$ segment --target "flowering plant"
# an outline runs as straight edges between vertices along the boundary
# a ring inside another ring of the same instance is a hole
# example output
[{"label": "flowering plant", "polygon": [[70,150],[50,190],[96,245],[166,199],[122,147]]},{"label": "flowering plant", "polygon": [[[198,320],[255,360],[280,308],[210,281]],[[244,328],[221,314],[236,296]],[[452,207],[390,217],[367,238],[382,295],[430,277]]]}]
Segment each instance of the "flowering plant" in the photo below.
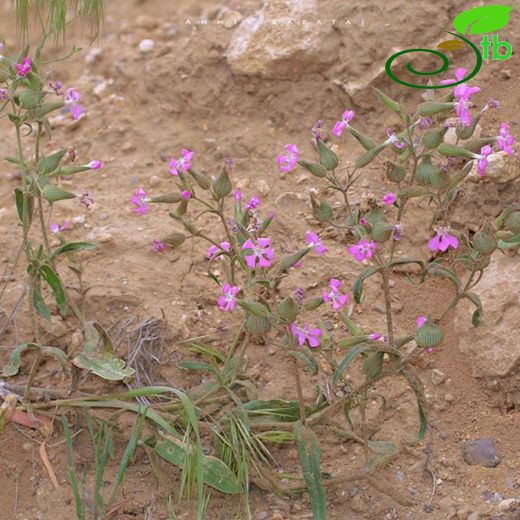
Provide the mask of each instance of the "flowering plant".
[{"label": "flowering plant", "polygon": [[[60,81],[50,81],[50,75],[41,70],[41,57],[45,38],[32,57],[27,48],[16,58],[8,56],[4,44],[0,45],[0,117],[6,117],[13,126],[17,142],[16,155],[5,159],[20,171],[20,184],[14,191],[16,207],[22,236],[22,249],[25,255],[27,279],[22,298],[28,294],[31,310],[32,336],[30,345],[39,345],[40,329],[36,314],[47,321],[51,319],[53,311],[46,293],[52,293],[59,314],[64,318],[71,312],[79,322],[84,333],[88,351],[76,356],[73,361],[78,367],[90,369],[102,376],[113,379],[120,379],[132,373],[120,366],[120,370],[104,370],[105,364],[99,365],[97,348],[104,335],[97,333],[101,326],[86,321],[79,306],[70,296],[60,274],[60,260],[66,259],[72,272],[78,276],[80,288],[82,271],[77,255],[80,251],[94,249],[95,245],[88,242],[69,242],[63,232],[72,226],[68,220],[61,224],[50,221],[53,207],[63,201],[76,198],[87,207],[93,202],[88,193],[80,194],[65,190],[60,181],[82,172],[95,172],[104,167],[102,161],[96,159],[82,164],[77,164],[75,150],[65,147],[53,152],[46,152],[43,148],[52,135],[51,114],[67,108],[73,121],[77,121],[85,115],[85,110],[81,103],[81,95],[72,87],[64,88]],[[64,363],[66,356],[61,350],[48,347],[40,350],[26,385],[26,398],[30,390],[32,379],[43,353],[52,355]],[[19,360],[13,370],[13,360],[20,356],[19,348],[14,350],[9,369],[4,369],[4,375],[13,375],[19,370]],[[18,304],[9,319],[4,325],[2,333],[20,308]],[[58,242],[51,240],[49,230]],[[110,363],[112,358],[104,360]]]}]

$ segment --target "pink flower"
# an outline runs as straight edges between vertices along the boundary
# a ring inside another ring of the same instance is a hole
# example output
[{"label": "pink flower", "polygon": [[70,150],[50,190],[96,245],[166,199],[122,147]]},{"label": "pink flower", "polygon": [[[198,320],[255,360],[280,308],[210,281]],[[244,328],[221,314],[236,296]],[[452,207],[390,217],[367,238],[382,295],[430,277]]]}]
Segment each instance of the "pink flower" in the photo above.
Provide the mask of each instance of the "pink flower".
[{"label": "pink flower", "polygon": [[340,294],[339,290],[342,284],[342,282],[336,279],[331,278],[329,284],[331,290],[328,294],[325,290],[322,294],[324,303],[332,301],[332,305],[334,310],[340,310],[348,302],[349,296],[348,294]]},{"label": "pink flower", "polygon": [[469,126],[472,124],[472,120],[471,113],[469,109],[471,105],[471,103],[468,99],[464,98],[460,98],[457,103],[456,108],[456,112],[460,122],[461,126]]},{"label": "pink flower", "polygon": [[397,241],[401,240],[402,236],[402,225],[400,224],[396,224],[393,226],[392,233],[392,239]]},{"label": "pink flower", "polygon": [[370,340],[375,341],[382,341],[382,342],[386,341],[386,340],[385,336],[379,333],[372,333],[368,336]]},{"label": "pink flower", "polygon": [[427,317],[423,315],[419,315],[416,320],[416,324],[417,328],[422,328],[420,327],[424,326],[427,321]]},{"label": "pink flower", "polygon": [[85,112],[84,108],[79,104],[81,97],[79,93],[73,88],[66,89],[65,100],[65,104],[70,106],[71,115],[74,121],[81,119]]},{"label": "pink flower", "polygon": [[464,79],[465,76],[467,71],[465,68],[461,67],[456,70],[455,75],[455,79],[447,79],[440,82],[443,85],[455,83],[460,81]]},{"label": "pink flower", "polygon": [[55,223],[51,223],[50,226],[51,233],[55,234],[57,233],[71,228],[71,224],[69,220],[64,220],[63,224],[61,227],[59,224]]},{"label": "pink flower", "polygon": [[496,139],[497,145],[499,149],[505,152],[509,155],[513,155],[513,151],[512,146],[515,142],[513,136],[509,132],[509,125],[505,122],[500,125],[499,134]]},{"label": "pink flower", "polygon": [[241,191],[240,189],[236,189],[234,192],[234,198],[236,202],[242,201],[241,200]]},{"label": "pink flower", "polygon": [[395,202],[397,198],[396,194],[392,192],[389,192],[382,198],[382,202],[386,205],[393,205]]},{"label": "pink flower", "polygon": [[63,85],[62,84],[60,81],[52,82],[53,81],[49,82],[49,86],[55,93],[58,96],[62,94],[61,89]]},{"label": "pink flower", "polygon": [[393,144],[396,148],[401,149],[405,147],[406,147],[406,142],[402,139],[397,136],[389,127],[386,131],[387,137],[388,135],[389,140],[388,142]]},{"label": "pink flower", "polygon": [[459,99],[464,99],[468,100],[471,96],[480,92],[482,90],[477,86],[471,87],[466,84],[460,84],[454,88],[453,92],[455,97]]},{"label": "pink flower", "polygon": [[459,243],[458,239],[454,235],[450,234],[450,227],[439,227],[436,231],[436,236],[429,240],[428,247],[432,252],[437,251],[446,252],[450,247],[457,250]]},{"label": "pink flower", "polygon": [[191,197],[192,196],[190,191],[188,190],[183,190],[181,193],[181,195],[182,199],[187,200],[189,200]]},{"label": "pink flower", "polygon": [[241,289],[237,286],[232,286],[226,282],[222,287],[222,294],[219,298],[217,304],[220,310],[226,312],[233,312],[236,307],[236,296]]},{"label": "pink flower", "polygon": [[311,231],[307,231],[305,236],[307,245],[313,248],[315,253],[321,256],[327,252],[327,247],[321,243],[319,235]]},{"label": "pink flower", "polygon": [[157,239],[156,239],[154,240],[153,241],[151,251],[154,252],[162,252],[166,249],[166,245],[161,241]]},{"label": "pink flower", "polygon": [[323,334],[320,328],[316,327],[311,329],[306,323],[303,328],[299,328],[296,323],[292,323],[291,327],[291,331],[293,335],[297,339],[299,346],[303,346],[307,342],[311,348],[315,348],[320,346],[320,338]]},{"label": "pink flower", "polygon": [[245,209],[249,210],[253,210],[257,208],[261,203],[261,200],[257,197],[252,197],[247,203],[245,206]]},{"label": "pink flower", "polygon": [[98,160],[95,160],[90,162],[85,166],[93,170],[98,170],[102,168],[103,168],[104,164],[102,161]]},{"label": "pink flower", "polygon": [[363,260],[373,258],[373,252],[377,249],[377,245],[374,241],[370,242],[368,240],[362,239],[357,244],[353,245],[348,248],[348,253],[352,255],[358,262],[362,262]]},{"label": "pink flower", "polygon": [[299,154],[299,150],[295,144],[289,144],[284,147],[285,153],[278,155],[277,160],[279,168],[282,173],[288,173],[296,167]]},{"label": "pink flower", "polygon": [[138,188],[135,192],[130,201],[134,206],[134,212],[140,215],[145,215],[148,211],[148,200],[147,195],[144,189]]},{"label": "pink flower", "polygon": [[243,252],[252,251],[244,256],[247,265],[250,269],[254,269],[258,267],[265,268],[269,268],[272,264],[274,257],[274,253],[271,247],[271,238],[259,238],[256,245],[251,239],[246,240],[242,247]]},{"label": "pink flower", "polygon": [[94,203],[94,199],[93,199],[88,191],[85,191],[82,195],[80,199],[80,203],[86,207],[87,209],[91,207]]},{"label": "pink flower", "polygon": [[337,137],[340,137],[344,131],[348,126],[350,122],[355,116],[355,112],[351,110],[343,112],[341,121],[337,121],[333,127],[332,134]]},{"label": "pink flower", "polygon": [[478,159],[477,164],[477,171],[480,177],[484,177],[488,165],[488,161],[487,157],[493,152],[491,145],[486,145],[481,148],[480,155],[477,155]]},{"label": "pink flower", "polygon": [[194,152],[187,149],[182,149],[181,152],[182,157],[179,159],[171,159],[169,166],[169,170],[170,174],[174,176],[178,176],[179,172],[186,173],[192,166],[192,161],[194,156]]},{"label": "pink flower", "polygon": [[494,98],[490,97],[487,101],[487,105],[491,108],[496,109],[500,108],[500,102]]},{"label": "pink flower", "polygon": [[361,217],[359,220],[359,224],[363,226],[367,226],[368,225],[368,221],[365,217]]},{"label": "pink flower", "polygon": [[30,71],[31,73],[31,67],[32,63],[31,59],[26,57],[22,62],[21,64],[15,64],[16,69],[19,76],[22,77],[26,76]]},{"label": "pink flower", "polygon": [[8,91],[5,89],[0,89],[0,100],[7,100],[8,98]]},{"label": "pink flower", "polygon": [[212,259],[218,254],[220,254],[225,251],[225,252],[229,252],[231,247],[229,242],[225,241],[220,243],[220,247],[219,247],[215,245],[211,245],[208,250],[206,255],[208,259]]},{"label": "pink flower", "polygon": [[418,122],[419,126],[420,129],[423,130],[427,129],[432,125],[433,121],[433,119],[429,117],[421,117]]}]

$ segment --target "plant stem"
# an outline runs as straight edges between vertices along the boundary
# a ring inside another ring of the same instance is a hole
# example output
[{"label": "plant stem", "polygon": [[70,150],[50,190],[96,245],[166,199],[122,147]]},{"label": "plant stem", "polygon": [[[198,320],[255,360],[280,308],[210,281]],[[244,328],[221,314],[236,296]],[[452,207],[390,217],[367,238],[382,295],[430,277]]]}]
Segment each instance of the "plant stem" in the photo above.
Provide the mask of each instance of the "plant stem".
[{"label": "plant stem", "polygon": [[298,364],[296,358],[292,358],[294,374],[296,386],[299,405],[300,417],[301,422],[305,427],[306,422],[305,407],[300,376]]}]

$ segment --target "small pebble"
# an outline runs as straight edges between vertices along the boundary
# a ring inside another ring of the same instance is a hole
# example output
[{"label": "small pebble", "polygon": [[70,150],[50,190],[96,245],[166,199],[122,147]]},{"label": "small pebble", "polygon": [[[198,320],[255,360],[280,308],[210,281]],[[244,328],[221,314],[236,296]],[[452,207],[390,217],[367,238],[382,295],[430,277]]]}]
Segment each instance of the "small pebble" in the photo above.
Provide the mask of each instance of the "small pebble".
[{"label": "small pebble", "polygon": [[500,462],[500,458],[498,454],[495,439],[491,438],[484,438],[482,439],[478,439],[466,441],[462,444],[462,457],[467,464],[474,465],[478,465],[486,467],[496,467]]},{"label": "small pebble", "polygon": [[151,53],[154,49],[155,45],[154,41],[150,39],[145,39],[140,42],[139,47],[139,51],[143,54],[147,54]]},{"label": "small pebble", "polygon": [[453,394],[449,393],[448,393],[446,394],[445,394],[444,398],[446,402],[451,403],[455,401],[455,396]]}]

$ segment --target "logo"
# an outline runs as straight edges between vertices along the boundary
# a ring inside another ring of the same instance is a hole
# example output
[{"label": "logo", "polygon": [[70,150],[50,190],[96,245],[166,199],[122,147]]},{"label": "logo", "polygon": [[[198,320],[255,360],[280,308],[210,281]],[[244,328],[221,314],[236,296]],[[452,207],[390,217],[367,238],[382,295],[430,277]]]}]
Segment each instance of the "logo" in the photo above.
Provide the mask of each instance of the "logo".
[{"label": "logo", "polygon": [[[486,5],[464,11],[454,18],[453,25],[456,32],[445,31],[456,38],[444,41],[437,45],[438,50],[423,48],[407,49],[394,54],[386,61],[385,70],[391,79],[401,84],[412,88],[427,89],[450,88],[466,82],[477,74],[481,67],[484,60],[489,60],[490,56],[495,60],[505,61],[512,56],[512,45],[506,41],[500,41],[498,34],[493,34],[490,40],[488,33],[494,33],[507,25],[512,7],[505,5]],[[435,56],[441,60],[441,66],[432,71],[417,71],[409,61],[406,65],[406,70],[413,75],[425,77],[439,75],[449,68],[449,60],[445,52],[456,52],[467,46],[472,50],[475,56],[475,64],[472,70],[461,80],[447,84],[424,85],[411,83],[398,78],[391,69],[395,60],[401,56],[412,53],[428,53]],[[482,54],[476,45],[463,35],[484,35],[480,43]]]}]

